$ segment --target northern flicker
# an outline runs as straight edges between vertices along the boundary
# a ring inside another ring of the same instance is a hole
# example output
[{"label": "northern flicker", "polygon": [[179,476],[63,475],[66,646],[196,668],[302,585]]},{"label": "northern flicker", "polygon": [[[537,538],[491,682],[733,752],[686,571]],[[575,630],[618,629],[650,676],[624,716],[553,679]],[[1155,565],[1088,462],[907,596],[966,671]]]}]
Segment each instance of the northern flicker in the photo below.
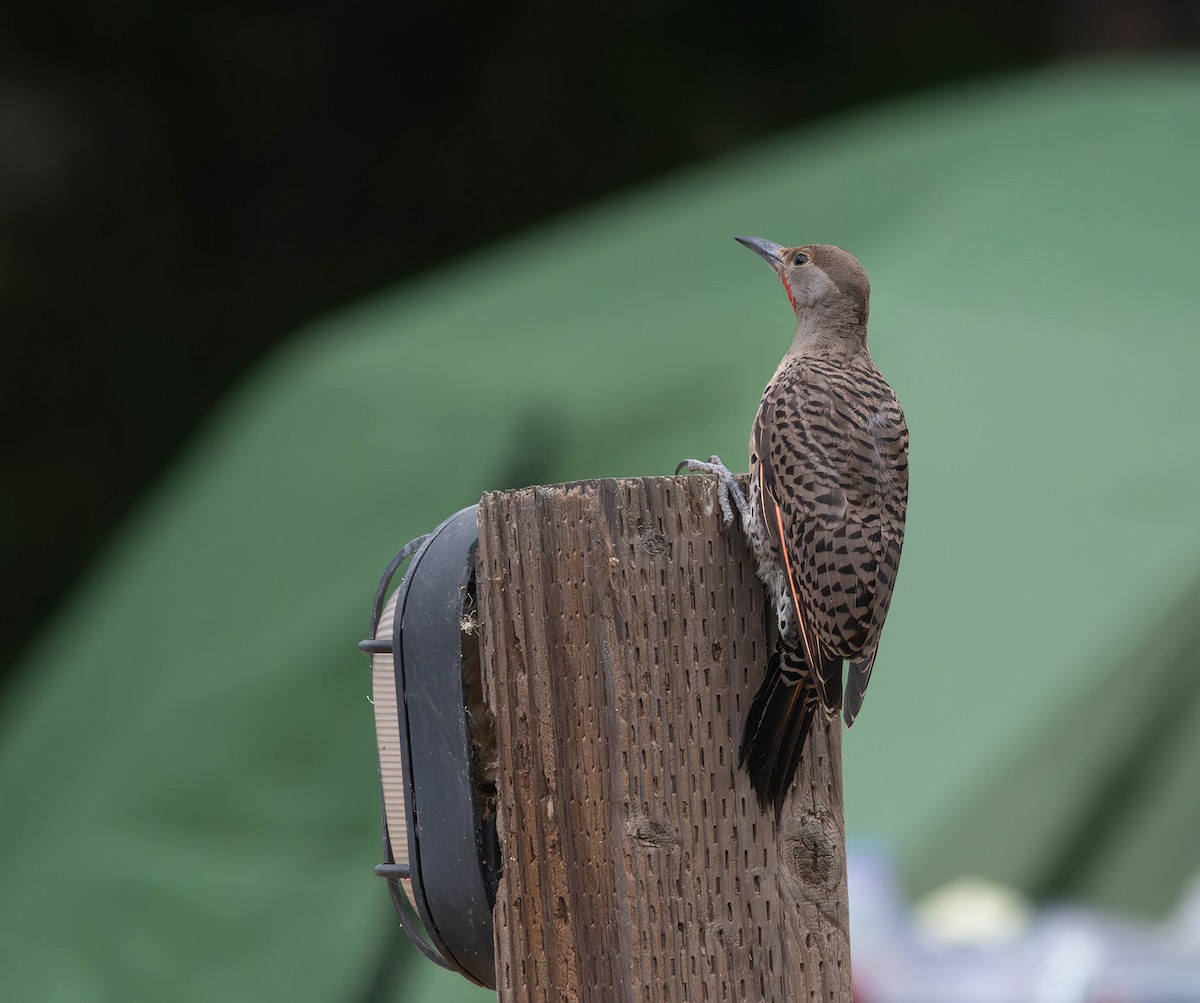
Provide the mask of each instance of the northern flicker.
[{"label": "northern flicker", "polygon": [[[786,247],[755,237],[735,238],[763,257],[781,278],[796,317],[795,338],[764,392],[750,435],[750,487],[748,500],[718,457],[708,462],[688,460],[679,466],[718,474],[725,521],[731,525],[735,506],[757,560],[759,574],[775,605],[780,636],[745,722],[739,756],[762,806],[773,804],[778,817],[800,761],[805,741],[818,709],[833,719],[842,707],[848,727],[859,712],[872,671],[901,556],[908,489],[908,432],[899,402],[866,349],[869,281],[855,256],[830,244]],[[843,691],[843,667],[851,663]]]}]

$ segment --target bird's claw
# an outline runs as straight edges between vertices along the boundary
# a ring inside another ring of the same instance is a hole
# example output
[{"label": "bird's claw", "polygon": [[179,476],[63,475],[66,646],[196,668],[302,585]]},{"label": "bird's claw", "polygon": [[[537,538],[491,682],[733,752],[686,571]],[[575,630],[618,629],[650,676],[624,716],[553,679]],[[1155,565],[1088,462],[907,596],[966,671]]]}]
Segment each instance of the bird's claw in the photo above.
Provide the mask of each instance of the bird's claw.
[{"label": "bird's claw", "polygon": [[734,476],[723,463],[717,455],[712,455],[708,461],[689,459],[681,461],[676,468],[676,476],[685,468],[689,471],[710,473],[718,477],[718,487],[717,494],[726,527],[732,526],[734,519],[733,511],[735,506],[745,528],[749,523],[750,514],[748,502]]}]

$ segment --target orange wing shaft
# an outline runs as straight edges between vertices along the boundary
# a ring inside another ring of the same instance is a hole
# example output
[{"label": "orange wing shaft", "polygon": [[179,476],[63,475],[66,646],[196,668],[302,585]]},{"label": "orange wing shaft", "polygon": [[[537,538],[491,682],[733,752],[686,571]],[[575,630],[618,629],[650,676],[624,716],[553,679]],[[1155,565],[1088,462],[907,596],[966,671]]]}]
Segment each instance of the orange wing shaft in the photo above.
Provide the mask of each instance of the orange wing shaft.
[{"label": "orange wing shaft", "polygon": [[783,528],[781,508],[772,498],[772,505],[774,512],[779,544],[779,550],[783,558],[788,585],[796,613],[796,617],[805,651],[810,672],[814,672],[819,664],[810,641],[803,611],[798,596],[795,580],[786,546]]}]

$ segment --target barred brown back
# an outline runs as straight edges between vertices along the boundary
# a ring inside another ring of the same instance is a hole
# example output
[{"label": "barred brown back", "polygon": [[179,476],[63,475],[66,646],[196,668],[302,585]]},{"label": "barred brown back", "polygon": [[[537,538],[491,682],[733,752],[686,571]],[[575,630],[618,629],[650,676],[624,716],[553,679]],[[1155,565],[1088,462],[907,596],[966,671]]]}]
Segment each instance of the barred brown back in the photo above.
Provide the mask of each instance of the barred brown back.
[{"label": "barred brown back", "polygon": [[[900,404],[863,345],[859,352],[836,358],[790,355],[767,388],[754,426],[753,439],[761,490],[754,503],[778,506],[783,537],[775,539],[794,581],[799,617],[819,658],[845,659],[864,664],[864,674],[868,676],[890,602],[902,548],[908,477],[908,434]],[[763,511],[764,522],[779,537],[770,511]]]}]

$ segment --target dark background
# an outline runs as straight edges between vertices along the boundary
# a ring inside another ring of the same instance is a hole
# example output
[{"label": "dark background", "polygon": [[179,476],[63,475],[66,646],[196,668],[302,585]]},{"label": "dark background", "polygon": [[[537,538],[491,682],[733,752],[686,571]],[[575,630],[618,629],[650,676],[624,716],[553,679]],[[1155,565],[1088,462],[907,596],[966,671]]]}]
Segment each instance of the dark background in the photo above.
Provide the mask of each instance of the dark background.
[{"label": "dark background", "polygon": [[[0,14],[0,358],[5,436],[0,547],[4,568],[0,676],[10,669],[41,623],[239,373],[305,320],[489,239],[617,188],[860,103],[1075,55],[1163,49],[1200,40],[1200,4],[1179,0],[1143,3],[950,0],[903,5],[877,0],[848,4],[819,0],[780,7],[764,3],[613,2],[592,7],[551,3],[405,5],[379,2],[191,3],[109,0],[5,5]],[[808,40],[854,38],[854,47],[832,48]]]}]

